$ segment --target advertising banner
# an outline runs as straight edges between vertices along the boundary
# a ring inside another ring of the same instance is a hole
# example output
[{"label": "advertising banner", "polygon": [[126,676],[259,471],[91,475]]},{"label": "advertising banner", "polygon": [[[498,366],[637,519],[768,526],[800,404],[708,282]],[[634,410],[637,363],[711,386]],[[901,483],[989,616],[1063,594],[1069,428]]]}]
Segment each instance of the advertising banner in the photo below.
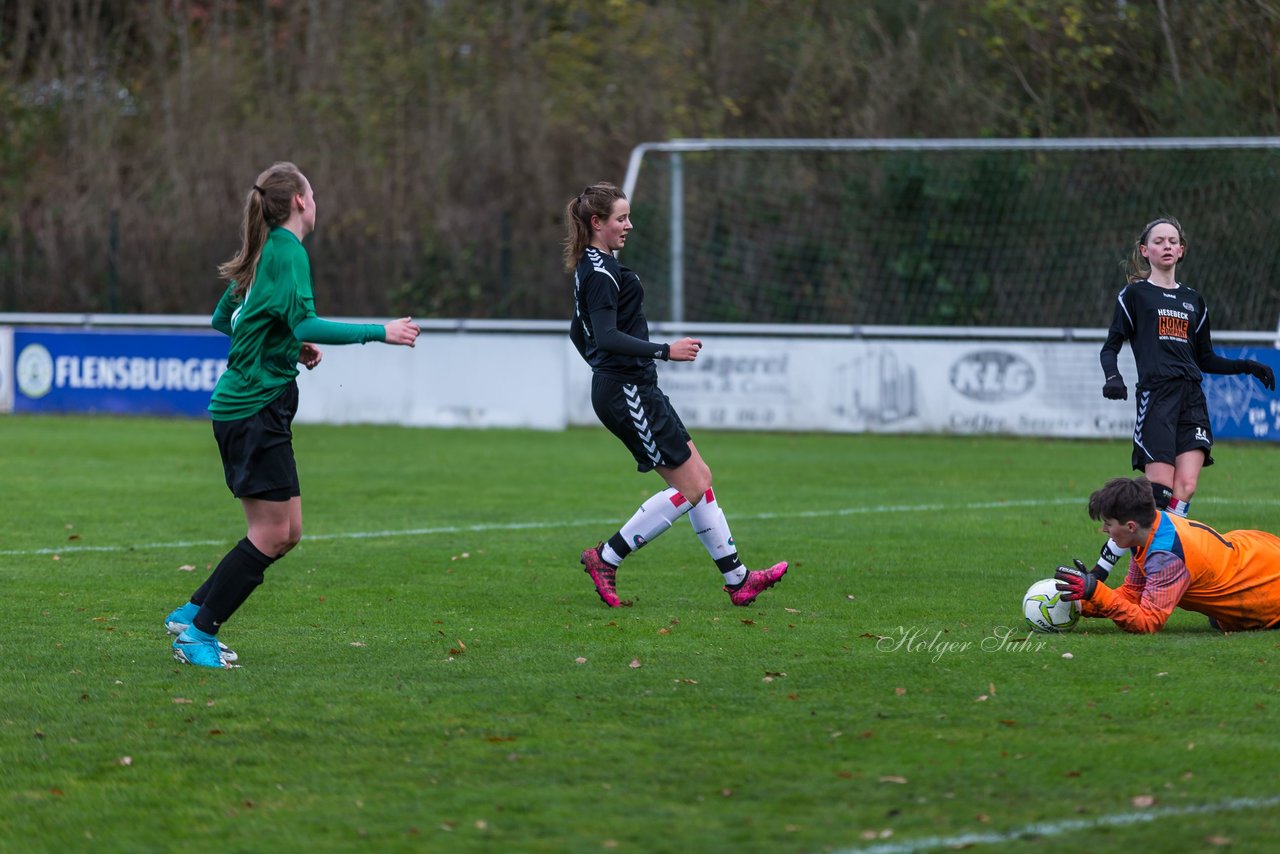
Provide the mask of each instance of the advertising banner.
[{"label": "advertising banner", "polygon": [[49,328],[21,328],[13,330],[14,413],[61,412],[204,416],[213,387],[226,366],[229,338],[213,331],[161,331],[65,330]]},{"label": "advertising banner", "polygon": [[[1128,401],[1109,401],[1102,396],[1103,377],[1098,357],[1100,342],[1066,342],[847,340],[705,337],[705,348],[694,363],[659,363],[659,382],[689,427],[844,432],[991,434],[1076,438],[1123,438],[1132,435],[1135,419],[1133,389],[1137,376],[1130,349],[1122,349],[1119,365],[1131,391]],[[1216,438],[1280,439],[1280,399],[1249,375],[1207,377],[1205,387]],[[589,370],[584,380],[575,369],[570,389],[570,423],[595,424],[589,397]],[[1226,358],[1251,358],[1268,363],[1280,374],[1280,352],[1264,348],[1217,347]]]},{"label": "advertising banner", "polygon": [[[1204,389],[1215,440],[1224,439],[1256,439],[1280,441],[1280,399],[1275,392],[1266,390],[1252,375],[1206,375]],[[1244,358],[1259,361],[1271,367],[1276,374],[1280,376],[1280,352],[1273,348],[1253,347],[1215,347],[1216,352],[1227,358]]]}]

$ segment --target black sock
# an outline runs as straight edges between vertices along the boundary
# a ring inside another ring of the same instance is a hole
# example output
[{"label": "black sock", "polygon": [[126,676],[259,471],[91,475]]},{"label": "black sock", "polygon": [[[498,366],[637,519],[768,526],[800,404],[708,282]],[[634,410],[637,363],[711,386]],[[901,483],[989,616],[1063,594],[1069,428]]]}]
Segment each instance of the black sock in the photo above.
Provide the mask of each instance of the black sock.
[{"label": "black sock", "polygon": [[715,559],[715,564],[722,574],[726,574],[743,566],[736,551],[732,554]]},{"label": "black sock", "polygon": [[208,588],[202,605],[193,622],[196,628],[210,634],[216,634],[220,626],[233,615],[249,596],[264,581],[264,571],[276,560],[259,551],[248,539],[244,538],[226,554],[202,589]]},{"label": "black sock", "polygon": [[1174,498],[1174,494],[1171,488],[1162,484],[1153,483],[1152,486],[1153,497],[1158,510],[1166,510],[1170,504],[1170,500]]},{"label": "black sock", "polygon": [[631,546],[619,531],[609,538],[607,544],[621,560],[626,557],[633,551]]}]

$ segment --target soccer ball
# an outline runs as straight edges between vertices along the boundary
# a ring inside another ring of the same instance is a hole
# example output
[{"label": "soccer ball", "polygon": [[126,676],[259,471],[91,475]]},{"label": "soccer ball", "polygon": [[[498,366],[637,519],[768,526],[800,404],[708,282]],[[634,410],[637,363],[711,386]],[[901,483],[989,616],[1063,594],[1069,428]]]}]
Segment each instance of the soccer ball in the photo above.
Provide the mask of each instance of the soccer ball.
[{"label": "soccer ball", "polygon": [[1053,577],[1035,582],[1026,592],[1023,603],[1024,614],[1027,625],[1033,631],[1043,633],[1063,633],[1071,631],[1077,624],[1079,617],[1078,605],[1074,602],[1063,600]]}]

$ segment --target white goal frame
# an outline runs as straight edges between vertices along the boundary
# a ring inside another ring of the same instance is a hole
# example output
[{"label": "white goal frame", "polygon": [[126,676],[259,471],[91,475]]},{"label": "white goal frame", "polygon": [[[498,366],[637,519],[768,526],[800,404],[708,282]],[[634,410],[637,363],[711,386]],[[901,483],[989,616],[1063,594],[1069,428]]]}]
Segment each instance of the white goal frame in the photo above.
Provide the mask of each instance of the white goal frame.
[{"label": "white goal frame", "polygon": [[[954,151],[1151,150],[1280,149],[1280,137],[1250,136],[1246,137],[1219,137],[988,139],[969,138],[937,139],[882,138],[878,139],[721,139],[693,138],[641,143],[632,149],[622,190],[632,200],[645,155],[653,152],[670,155],[670,322],[677,327],[685,322],[683,176],[682,155],[686,153],[735,150],[860,151]],[[1280,321],[1278,317],[1276,335],[1280,338]]]}]

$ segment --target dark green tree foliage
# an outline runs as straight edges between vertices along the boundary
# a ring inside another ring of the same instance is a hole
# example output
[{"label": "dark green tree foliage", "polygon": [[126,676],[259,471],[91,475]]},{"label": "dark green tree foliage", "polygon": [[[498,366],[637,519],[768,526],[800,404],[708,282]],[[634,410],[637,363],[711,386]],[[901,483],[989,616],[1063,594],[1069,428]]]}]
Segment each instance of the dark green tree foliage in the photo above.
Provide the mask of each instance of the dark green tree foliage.
[{"label": "dark green tree foliage", "polygon": [[[276,159],[294,159],[312,179],[320,203],[320,226],[310,242],[322,312],[335,314],[561,318],[568,313],[567,281],[559,257],[564,202],[583,185],[603,178],[620,182],[634,144],[677,137],[982,137],[1264,135],[1280,133],[1280,3],[1263,0],[992,0],[833,2],[806,0],[463,2],[459,0],[139,0],[12,0],[0,9],[0,310],[207,312],[220,291],[214,268],[234,251],[243,198],[258,170]],[[1270,327],[1280,306],[1261,190],[1276,160],[1255,152],[1196,162],[1160,199],[1142,195],[1162,161],[993,154],[880,156],[857,166],[802,160],[768,167],[709,155],[687,158],[690,234],[707,260],[690,259],[687,317],[700,320],[1099,325],[1105,322],[1131,232],[1163,209],[1180,215],[1194,238],[1188,279],[1211,274],[1193,260],[1212,259],[1217,327]],[[655,157],[634,204],[638,230],[627,253],[643,274],[659,319],[666,299],[663,162]],[[1026,299],[1045,288],[1034,265],[1055,265],[1076,292],[1038,301],[1044,317],[1025,318]],[[993,220],[1027,237],[1016,254],[992,248]],[[1088,238],[1073,244],[1057,231],[1066,220]],[[810,215],[840,228],[795,228]],[[1117,209],[1126,214],[1127,229],[1111,227]],[[765,240],[769,224],[787,240]]]}]

